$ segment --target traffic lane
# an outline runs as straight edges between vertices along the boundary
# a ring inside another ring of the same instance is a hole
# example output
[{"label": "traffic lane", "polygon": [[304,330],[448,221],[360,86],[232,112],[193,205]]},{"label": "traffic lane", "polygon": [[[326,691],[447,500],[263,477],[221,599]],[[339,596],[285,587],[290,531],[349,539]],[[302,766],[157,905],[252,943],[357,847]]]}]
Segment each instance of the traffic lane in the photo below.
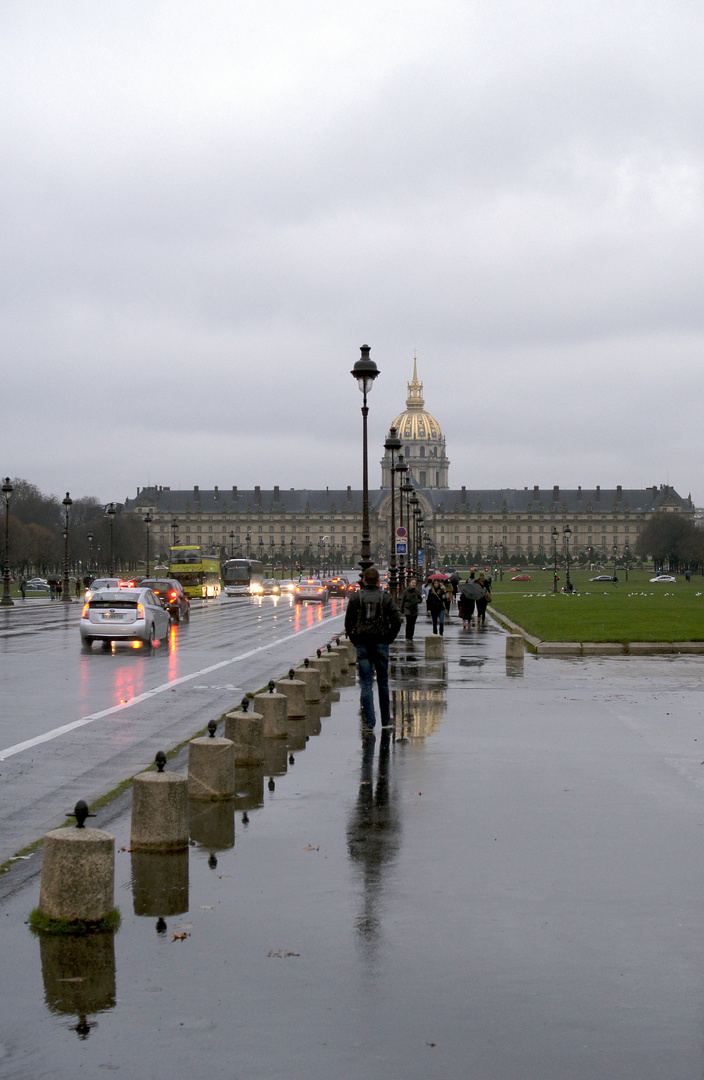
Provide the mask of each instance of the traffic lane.
[{"label": "traffic lane", "polygon": [[164,683],[174,681],[228,656],[270,643],[271,639],[334,617],[341,609],[341,601],[324,605],[294,605],[288,600],[242,600],[212,601],[194,604],[190,621],[171,626],[167,640],[154,650],[116,643],[108,653],[96,642],[89,651],[81,651],[78,627],[79,605],[66,606],[63,613],[50,624],[49,632],[10,634],[0,640],[0,751],[83,716],[124,703]]},{"label": "traffic lane", "polygon": [[[342,628],[342,604],[326,605],[325,609],[310,613],[304,608],[290,611],[291,623],[286,627],[278,610],[246,604],[232,610],[228,616],[240,630],[240,650],[233,655],[232,648],[223,659],[206,645],[214,636],[206,634],[197,652],[209,662],[199,669],[190,662],[188,674],[154,685],[143,693],[130,696],[138,681],[130,682],[127,662],[142,661],[142,657],[126,651],[117,670],[125,700],[92,714],[83,715],[63,726],[59,725],[39,736],[46,741],[18,745],[0,752],[0,863],[41,837],[49,829],[57,826],[80,797],[91,803],[152,762],[157,749],[167,750],[186,740],[236,704],[244,690],[255,690],[314,652]],[[79,655],[80,662],[109,661],[117,655],[97,653]],[[266,624],[275,620],[280,626],[266,635]],[[219,625],[210,608],[210,624],[215,628]],[[109,693],[115,685],[108,679]]]}]

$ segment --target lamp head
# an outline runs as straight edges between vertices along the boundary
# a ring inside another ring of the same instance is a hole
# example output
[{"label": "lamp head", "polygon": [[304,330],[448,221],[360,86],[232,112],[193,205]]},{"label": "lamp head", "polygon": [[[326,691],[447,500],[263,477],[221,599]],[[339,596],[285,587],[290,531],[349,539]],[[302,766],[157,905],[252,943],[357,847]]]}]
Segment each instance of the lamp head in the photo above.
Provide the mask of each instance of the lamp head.
[{"label": "lamp head", "polygon": [[370,392],[374,381],[380,373],[375,363],[369,358],[370,348],[367,344],[360,347],[361,357],[355,364],[351,373],[357,380],[360,391],[366,395]]}]

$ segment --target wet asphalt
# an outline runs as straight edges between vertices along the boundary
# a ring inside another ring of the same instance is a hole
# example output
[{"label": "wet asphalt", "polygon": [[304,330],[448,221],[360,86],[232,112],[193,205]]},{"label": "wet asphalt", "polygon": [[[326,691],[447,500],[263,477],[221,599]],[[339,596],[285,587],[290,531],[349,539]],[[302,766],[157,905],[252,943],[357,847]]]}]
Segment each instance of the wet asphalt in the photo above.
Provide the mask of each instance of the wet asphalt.
[{"label": "wet asphalt", "polygon": [[34,938],[24,922],[38,898],[40,853],[18,864],[1,883],[0,1078],[93,1076],[275,1078],[449,1078],[542,1080],[579,1078],[698,1079],[704,1074],[704,658],[690,657],[549,659],[526,656],[523,665],[506,666],[503,633],[493,624],[463,632],[456,621],[446,629],[444,663],[425,663],[420,619],[415,645],[394,644],[391,668],[395,731],[361,739],[357,686],[343,684],[292,734],[290,746],[271,746],[266,772],[240,770],[235,804],[193,807],[190,850],[182,856],[154,857],[129,853],[129,797],[102,811],[98,823],[116,836],[116,894],[124,921],[117,935],[71,941]]}]

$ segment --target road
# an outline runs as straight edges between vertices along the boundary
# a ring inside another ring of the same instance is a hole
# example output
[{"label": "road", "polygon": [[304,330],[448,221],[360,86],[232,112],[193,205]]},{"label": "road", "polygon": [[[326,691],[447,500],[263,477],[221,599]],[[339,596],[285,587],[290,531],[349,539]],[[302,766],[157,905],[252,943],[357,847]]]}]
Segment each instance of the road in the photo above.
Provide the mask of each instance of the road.
[{"label": "road", "polygon": [[172,626],[168,640],[152,651],[121,644],[106,652],[96,643],[90,652],[81,651],[78,626],[81,603],[65,604],[31,600],[0,612],[0,863],[56,825],[81,797],[90,803],[151,763],[157,750],[167,750],[190,737],[239,702],[244,691],[257,690],[342,631],[343,601],[334,599],[325,605],[297,605],[287,598],[225,598],[193,603],[190,622]]}]

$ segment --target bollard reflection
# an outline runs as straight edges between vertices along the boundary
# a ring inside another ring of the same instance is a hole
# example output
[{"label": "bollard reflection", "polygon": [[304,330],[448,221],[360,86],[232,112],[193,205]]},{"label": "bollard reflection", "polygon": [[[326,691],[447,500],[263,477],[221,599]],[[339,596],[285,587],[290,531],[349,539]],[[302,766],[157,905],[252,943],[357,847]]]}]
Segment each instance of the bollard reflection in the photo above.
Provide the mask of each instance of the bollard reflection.
[{"label": "bollard reflection", "polygon": [[396,791],[391,787],[389,774],[390,762],[391,732],[385,729],[380,735],[376,785],[374,781],[374,762],[375,740],[366,738],[363,743],[358,797],[347,827],[348,855],[361,877],[361,909],[355,920],[356,930],[367,962],[371,963],[375,958],[382,936],[383,888],[385,871],[395,858],[399,849],[401,824],[396,802]]},{"label": "bollard reflection", "polygon": [[319,705],[321,718],[331,717],[331,707],[332,699],[330,690],[321,690]]},{"label": "bollard reflection", "polygon": [[237,766],[235,777],[236,785],[236,793],[234,805],[236,811],[247,811],[256,809],[264,805],[264,773],[262,764],[255,766]]},{"label": "bollard reflection", "polygon": [[189,809],[190,837],[198,846],[207,850],[212,854],[231,849],[235,844],[235,825],[234,821],[235,807],[234,800],[209,803],[191,799]]},{"label": "bollard reflection", "polygon": [[417,686],[403,689],[393,688],[391,692],[391,707],[395,722],[397,739],[404,740],[415,738],[424,738],[433,734],[437,731],[446,709],[444,689]]},{"label": "bollard reflection", "polygon": [[300,719],[289,719],[287,722],[287,748],[297,753],[305,748],[307,736],[306,719],[302,718]]},{"label": "bollard reflection", "polygon": [[188,849],[175,852],[153,852],[131,851],[131,869],[134,913],[139,916],[160,917],[179,915],[187,911],[189,906],[189,874]]},{"label": "bollard reflection", "polygon": [[288,751],[286,739],[274,739],[264,738],[264,773],[268,776],[278,776],[286,774],[287,770]]},{"label": "bollard reflection", "polygon": [[311,702],[306,704],[306,708],[305,727],[307,736],[317,736],[322,732],[320,702]]},{"label": "bollard reflection", "polygon": [[524,673],[524,658],[522,657],[506,657],[506,677],[523,677]]},{"label": "bollard reflection", "polygon": [[95,933],[89,935],[65,937],[47,934],[40,934],[40,954],[46,1006],[51,1012],[76,1016],[77,1023],[74,1029],[80,1039],[86,1039],[97,1022],[88,1018],[115,1007],[116,1001],[116,983],[114,933]]}]

